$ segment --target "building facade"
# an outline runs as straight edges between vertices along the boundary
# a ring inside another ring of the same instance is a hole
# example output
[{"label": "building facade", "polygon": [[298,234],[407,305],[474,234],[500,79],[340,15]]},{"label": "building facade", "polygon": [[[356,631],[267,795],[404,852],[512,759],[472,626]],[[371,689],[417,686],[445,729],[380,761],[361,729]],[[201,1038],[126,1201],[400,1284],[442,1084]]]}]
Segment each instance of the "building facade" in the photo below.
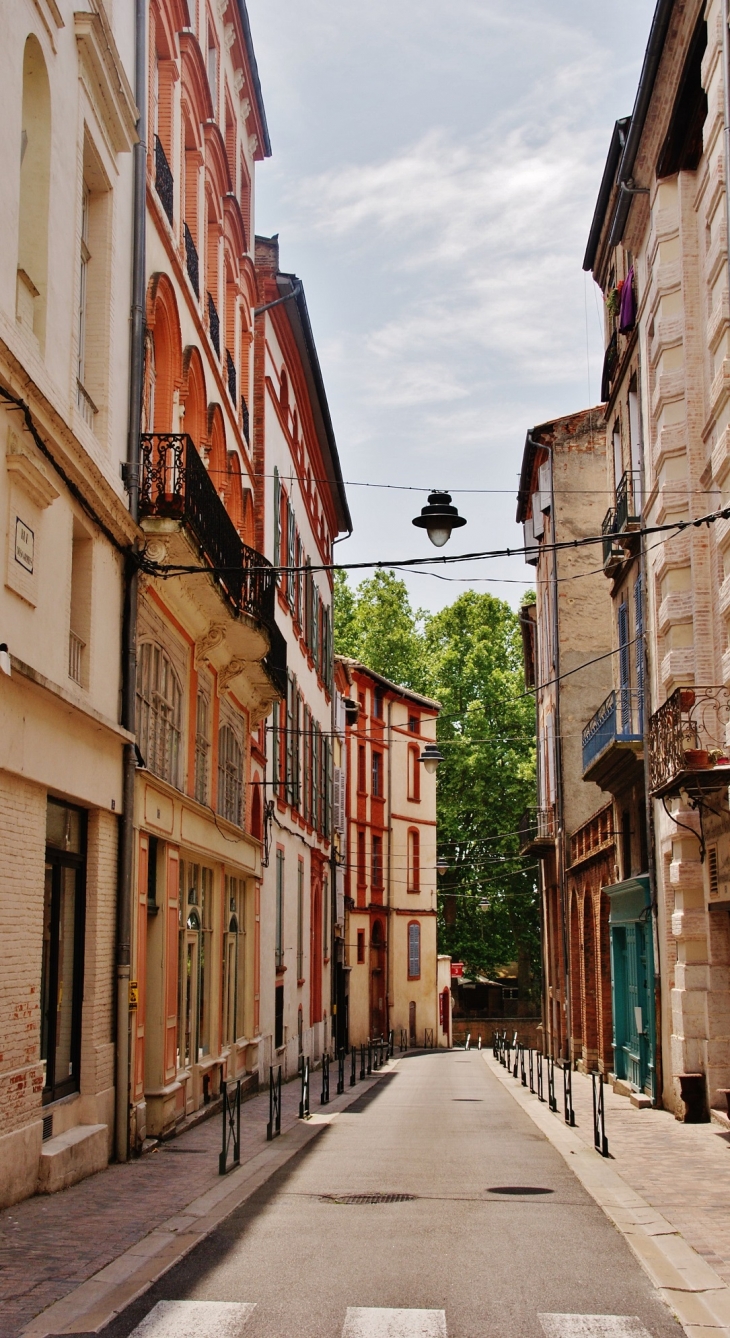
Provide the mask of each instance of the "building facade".
[{"label": "building facade", "polygon": [[351,1046],[394,1032],[396,1041],[405,1032],[409,1045],[448,1046],[450,1042],[450,1015],[443,998],[445,968],[437,953],[436,888],[436,779],[420,762],[425,745],[435,742],[439,703],[396,685],[354,660],[337,657],[337,664],[350,690],[345,694],[346,730],[346,827],[344,880],[348,1039]]},{"label": "building facade", "polygon": [[1,144],[3,245],[0,261],[0,512],[4,536],[0,598],[0,845],[3,851],[0,898],[4,929],[0,998],[0,1204],[6,1205],[38,1190],[54,1190],[105,1163],[113,1147],[115,1091],[114,1052],[115,1023],[114,972],[118,818],[122,805],[122,752],[130,737],[120,726],[121,615],[125,555],[135,539],[120,471],[127,451],[133,149],[137,115],[132,89],[133,13],[96,1],[61,15],[56,5],[15,4],[7,18],[1,56],[6,130]]},{"label": "building facade", "polygon": [[262,876],[262,896],[269,913],[262,918],[261,985],[262,1032],[266,1038],[265,1064],[281,1064],[284,1079],[297,1072],[302,1055],[317,1063],[333,1041],[333,960],[337,906],[333,857],[333,782],[336,736],[342,733],[342,713],[337,708],[333,654],[332,571],[320,570],[332,563],[334,539],[352,529],[328,405],[301,281],[279,269],[278,240],[256,238],[256,264],[260,315],[256,321],[254,441],[257,543],[280,571],[276,591],[277,618],[286,642],[286,690],[259,738],[252,784],[271,796],[267,810],[267,860]]}]

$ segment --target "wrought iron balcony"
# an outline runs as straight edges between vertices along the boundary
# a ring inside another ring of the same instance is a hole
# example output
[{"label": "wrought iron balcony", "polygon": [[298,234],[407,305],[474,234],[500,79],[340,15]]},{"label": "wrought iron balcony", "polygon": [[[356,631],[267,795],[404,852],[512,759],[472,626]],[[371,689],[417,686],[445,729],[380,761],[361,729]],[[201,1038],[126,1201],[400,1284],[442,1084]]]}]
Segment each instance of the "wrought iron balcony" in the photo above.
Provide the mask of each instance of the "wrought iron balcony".
[{"label": "wrought iron balcony", "polygon": [[557,832],[555,810],[553,806],[546,808],[528,808],[523,814],[518,827],[520,854],[544,856],[554,851]]},{"label": "wrought iron balcony", "polygon": [[220,321],[216,306],[212,295],[208,292],[207,297],[209,328],[210,337],[217,354],[220,358]]},{"label": "wrought iron balcony", "polygon": [[183,226],[187,274],[196,295],[199,299],[200,294],[199,285],[199,262],[198,253],[191,233],[188,224],[185,222]]},{"label": "wrought iron balcony", "polygon": [[722,686],[679,687],[651,717],[649,729],[649,754],[650,787],[653,794],[660,796],[686,789],[691,795],[727,786],[730,779],[730,754],[727,736],[730,719],[730,690]]},{"label": "wrought iron balcony", "polygon": [[278,631],[275,621],[275,572],[266,559],[243,543],[223,504],[190,436],[186,434],[143,434],[141,441],[141,458],[140,511],[142,516],[180,520],[192,534],[203,561],[215,570],[215,579],[223,596],[235,614],[246,614],[264,624],[271,635],[273,652]]},{"label": "wrought iron balcony", "polygon": [[236,368],[230,351],[226,347],[226,371],[229,394],[234,405],[236,404],[237,384]]},{"label": "wrought iron balcony", "polygon": [[618,484],[616,491],[616,532],[623,532],[628,528],[640,525],[641,515],[641,471],[625,471]]},{"label": "wrought iron balcony", "polygon": [[245,397],[241,396],[241,408],[243,433],[247,444],[250,444],[250,428],[249,411]]},{"label": "wrought iron balcony", "polygon": [[643,741],[644,721],[644,695],[640,690],[624,687],[616,691],[612,690],[582,731],[583,780],[608,781],[609,775],[622,760],[619,754],[628,751],[635,754],[639,751]]},{"label": "wrought iron balcony", "polygon": [[603,547],[603,565],[606,575],[612,575],[625,556],[622,549],[614,539],[618,529],[616,512],[616,508],[609,508],[602,523]]},{"label": "wrought iron balcony", "polygon": [[171,225],[173,221],[174,179],[161,141],[156,134],[155,139],[155,188],[161,203]]}]

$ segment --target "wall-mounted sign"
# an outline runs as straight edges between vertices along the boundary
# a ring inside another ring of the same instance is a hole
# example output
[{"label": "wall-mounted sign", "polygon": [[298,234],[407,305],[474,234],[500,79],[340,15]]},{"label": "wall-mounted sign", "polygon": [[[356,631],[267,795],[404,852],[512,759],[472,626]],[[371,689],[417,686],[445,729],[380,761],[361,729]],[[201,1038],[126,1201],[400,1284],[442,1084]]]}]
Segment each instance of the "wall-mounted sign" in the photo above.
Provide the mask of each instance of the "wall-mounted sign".
[{"label": "wall-mounted sign", "polygon": [[15,545],[15,560],[28,572],[32,575],[34,567],[34,531],[23,522],[20,518],[16,516]]},{"label": "wall-mounted sign", "polygon": [[451,978],[459,978],[463,977],[464,969],[464,964],[460,962],[451,962]]}]

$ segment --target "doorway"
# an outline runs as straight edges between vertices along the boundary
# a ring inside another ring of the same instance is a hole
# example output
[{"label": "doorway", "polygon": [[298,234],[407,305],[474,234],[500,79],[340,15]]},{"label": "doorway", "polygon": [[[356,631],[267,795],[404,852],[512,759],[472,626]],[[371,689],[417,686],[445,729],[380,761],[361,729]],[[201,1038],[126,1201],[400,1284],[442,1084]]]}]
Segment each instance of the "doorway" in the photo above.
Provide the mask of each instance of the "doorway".
[{"label": "doorway", "polygon": [[86,815],[82,811],[49,799],[47,813],[41,988],[41,1058],[46,1067],[42,1104],[48,1104],[79,1090],[82,1016],[85,913],[85,869]]},{"label": "doorway", "polygon": [[376,919],[372,924],[370,952],[370,983],[371,987],[370,1032],[371,1037],[378,1038],[384,1035],[385,1001],[384,944],[382,923]]}]

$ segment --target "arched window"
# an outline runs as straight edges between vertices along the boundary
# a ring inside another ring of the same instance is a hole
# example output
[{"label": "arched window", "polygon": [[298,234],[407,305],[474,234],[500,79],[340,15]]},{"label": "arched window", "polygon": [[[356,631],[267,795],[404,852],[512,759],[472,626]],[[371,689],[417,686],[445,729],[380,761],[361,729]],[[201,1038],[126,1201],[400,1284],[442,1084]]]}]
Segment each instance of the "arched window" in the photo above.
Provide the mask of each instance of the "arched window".
[{"label": "arched window", "polygon": [[407,884],[409,892],[420,892],[420,832],[416,829],[410,829],[408,833],[408,867]]},{"label": "arched window", "polygon": [[420,978],[421,970],[421,930],[419,922],[415,921],[409,923],[408,928],[408,979],[414,979]]},{"label": "arched window", "polygon": [[419,751],[417,746],[409,745],[408,752],[408,799],[416,802],[420,802],[420,774]]},{"label": "arched window", "polygon": [[179,786],[181,737],[182,693],[178,677],[166,652],[157,643],[145,642],[140,648],[137,678],[137,735],[139,749],[149,770],[172,785]]},{"label": "arched window", "polygon": [[51,145],[51,110],[49,81],[41,47],[32,34],[26,41],[23,60],[22,118],[20,152],[20,184],[16,315],[21,324],[34,333],[42,348],[45,338],[48,267],[48,233]]},{"label": "arched window", "polygon": [[242,823],[243,801],[243,750],[232,728],[225,724],[219,731],[218,760],[218,786],[217,807],[219,814],[239,827]]}]

